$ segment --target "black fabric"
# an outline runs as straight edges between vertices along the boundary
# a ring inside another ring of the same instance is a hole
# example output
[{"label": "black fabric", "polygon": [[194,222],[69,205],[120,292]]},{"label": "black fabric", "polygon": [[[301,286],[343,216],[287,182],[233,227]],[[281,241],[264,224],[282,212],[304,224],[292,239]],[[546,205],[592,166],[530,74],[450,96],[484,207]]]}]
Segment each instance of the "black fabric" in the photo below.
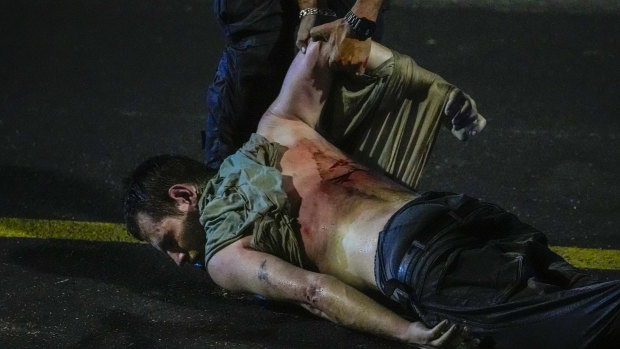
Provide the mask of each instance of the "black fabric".
[{"label": "black fabric", "polygon": [[[276,97],[295,52],[296,27],[299,21],[297,1],[284,0],[214,0],[214,10],[226,39],[226,45],[219,62],[215,77],[207,92],[207,103],[208,109],[203,136],[203,144],[206,164],[212,169],[218,169],[222,160],[236,151],[250,136],[256,129],[261,116]],[[356,0],[331,0],[327,2],[341,18],[351,7]],[[373,39],[378,42],[382,31],[378,30]],[[382,28],[382,14],[377,24]]]},{"label": "black fabric", "polygon": [[218,169],[222,160],[236,151],[255,129],[262,114],[277,95],[283,79],[294,54],[294,44],[293,35],[295,23],[293,2],[280,0],[240,1],[214,0],[214,11],[225,34],[226,44],[218,65],[215,77],[207,92],[207,113],[204,138],[205,163],[212,169]]},{"label": "black fabric", "polygon": [[445,319],[470,327],[474,335],[482,339],[482,348],[610,348],[620,340],[618,324],[620,313],[620,281],[598,282],[585,272],[574,267],[549,249],[545,235],[497,206],[462,195],[430,192],[407,204],[392,217],[380,234],[376,260],[376,273],[377,283],[384,294],[407,308],[430,327]]}]

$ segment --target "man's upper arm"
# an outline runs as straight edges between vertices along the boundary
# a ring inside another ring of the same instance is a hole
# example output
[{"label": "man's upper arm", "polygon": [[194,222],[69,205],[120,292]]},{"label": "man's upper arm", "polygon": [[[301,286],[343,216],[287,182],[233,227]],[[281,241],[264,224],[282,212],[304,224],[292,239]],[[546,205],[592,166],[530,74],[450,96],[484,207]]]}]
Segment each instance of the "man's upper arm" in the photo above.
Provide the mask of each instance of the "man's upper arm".
[{"label": "man's upper arm", "polygon": [[251,237],[246,237],[227,246],[215,254],[208,263],[207,268],[212,279],[222,287],[234,291],[243,291],[261,295],[266,298],[301,303],[305,303],[307,291],[320,279],[322,275],[299,268],[275,256],[251,249],[249,245]]}]

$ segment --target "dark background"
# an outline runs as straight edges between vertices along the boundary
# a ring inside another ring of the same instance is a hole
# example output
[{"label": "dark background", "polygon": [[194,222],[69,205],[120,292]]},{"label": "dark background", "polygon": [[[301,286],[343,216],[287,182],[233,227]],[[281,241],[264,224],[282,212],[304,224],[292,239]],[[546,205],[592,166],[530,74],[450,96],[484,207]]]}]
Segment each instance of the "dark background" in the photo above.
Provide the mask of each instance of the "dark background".
[{"label": "dark background", "polygon": [[[120,0],[0,1],[0,216],[13,217],[121,222],[121,190],[123,177],[142,159],[160,153],[180,153],[201,160],[200,132],[206,112],[205,96],[224,42],[211,12],[211,1]],[[478,139],[462,144],[443,129],[419,189],[465,192],[503,206],[547,233],[553,245],[619,249],[620,203],[620,113],[619,92],[620,16],[619,12],[571,13],[551,9],[541,12],[500,12],[486,8],[450,7],[417,9],[395,1],[388,13],[384,44],[413,56],[419,64],[441,75],[474,97],[482,114],[488,119],[488,127]],[[343,347],[379,347],[387,343],[288,310],[276,311],[257,299],[224,294],[197,270],[178,269],[143,245],[0,238],[0,341],[15,346],[220,346],[316,347],[338,343]]]}]

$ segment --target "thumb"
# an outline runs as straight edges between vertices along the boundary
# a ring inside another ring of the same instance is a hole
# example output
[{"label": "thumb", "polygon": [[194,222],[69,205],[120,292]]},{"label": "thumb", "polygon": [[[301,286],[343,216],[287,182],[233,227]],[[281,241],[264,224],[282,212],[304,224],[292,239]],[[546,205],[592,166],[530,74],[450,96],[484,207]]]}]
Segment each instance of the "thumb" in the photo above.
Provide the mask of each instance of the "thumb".
[{"label": "thumb", "polygon": [[306,49],[307,45],[306,46],[306,41],[302,41],[298,40],[296,43],[296,48],[304,54],[306,53]]},{"label": "thumb", "polygon": [[305,38],[298,36],[297,40],[296,41],[296,46],[298,50],[305,54],[307,46],[308,41],[308,37],[306,36]]}]

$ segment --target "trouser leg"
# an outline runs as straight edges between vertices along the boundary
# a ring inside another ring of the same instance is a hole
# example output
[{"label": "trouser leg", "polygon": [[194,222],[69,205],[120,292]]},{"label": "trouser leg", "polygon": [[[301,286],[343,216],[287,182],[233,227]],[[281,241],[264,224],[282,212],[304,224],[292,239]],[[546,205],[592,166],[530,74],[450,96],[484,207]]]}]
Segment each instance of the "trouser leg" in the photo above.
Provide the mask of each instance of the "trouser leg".
[{"label": "trouser leg", "polygon": [[544,235],[497,206],[481,203],[481,209],[470,222],[465,220],[462,225],[436,243],[443,246],[465,237],[467,242],[453,249],[443,257],[426,264],[428,272],[418,274],[415,279],[404,280],[416,291],[412,299],[425,320],[430,326],[445,318],[470,328],[475,336],[483,338],[484,348],[598,348],[609,338],[618,335],[612,331],[620,311],[620,281],[599,282],[585,272],[574,267],[549,249]]},{"label": "trouser leg", "polygon": [[205,123],[204,146],[205,160],[210,168],[217,169],[223,159],[237,150],[256,128],[261,116],[276,97],[294,52],[293,29],[294,24],[293,9],[287,0],[282,7],[279,1],[261,2],[259,10],[253,7],[257,4],[251,1],[240,1],[232,2],[219,0],[214,2],[216,13],[227,36],[227,41],[217,69],[215,77],[207,92],[207,103],[208,111]]}]

